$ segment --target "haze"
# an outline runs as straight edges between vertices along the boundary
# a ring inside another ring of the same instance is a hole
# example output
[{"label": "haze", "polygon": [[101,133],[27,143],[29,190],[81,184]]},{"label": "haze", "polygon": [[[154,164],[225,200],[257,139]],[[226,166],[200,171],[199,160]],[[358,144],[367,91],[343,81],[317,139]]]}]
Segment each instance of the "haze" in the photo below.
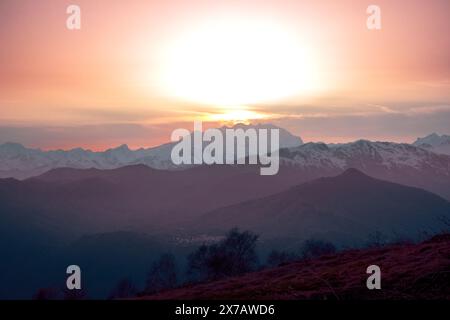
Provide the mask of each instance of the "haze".
[{"label": "haze", "polygon": [[[238,122],[271,122],[287,129],[308,141],[342,142],[361,139],[400,141],[411,142],[414,138],[434,132],[447,133],[450,120],[450,23],[448,17],[450,2],[445,0],[421,1],[377,1],[382,13],[382,29],[374,32],[366,28],[368,1],[180,1],[109,1],[3,0],[0,4],[0,142],[12,141],[43,148],[62,148],[83,147],[101,149],[125,143],[132,147],[149,146],[167,142],[173,129],[182,127],[190,129],[194,119],[206,121],[212,126]],[[82,14],[82,28],[78,32],[66,29],[66,7],[70,4],[80,5]]]}]

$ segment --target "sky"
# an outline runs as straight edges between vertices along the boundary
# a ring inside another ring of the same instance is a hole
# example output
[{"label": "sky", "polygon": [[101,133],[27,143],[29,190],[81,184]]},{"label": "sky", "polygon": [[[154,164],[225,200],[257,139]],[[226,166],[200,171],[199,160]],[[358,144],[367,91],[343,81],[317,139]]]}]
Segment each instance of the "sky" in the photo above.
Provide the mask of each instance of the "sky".
[{"label": "sky", "polygon": [[[192,129],[194,120],[202,120],[210,127],[239,122],[270,122],[285,128],[307,141],[344,142],[360,139],[406,142],[433,132],[450,134],[450,110],[450,0],[347,1],[249,0],[170,0],[166,1],[116,0],[1,0],[0,8],[0,143],[10,141],[44,149],[81,147],[100,150],[126,143],[132,148],[153,146],[169,141],[172,130],[179,128]],[[68,30],[66,8],[73,3],[81,8],[81,30]],[[368,6],[373,4],[381,8],[381,30],[369,30],[366,25]]]}]

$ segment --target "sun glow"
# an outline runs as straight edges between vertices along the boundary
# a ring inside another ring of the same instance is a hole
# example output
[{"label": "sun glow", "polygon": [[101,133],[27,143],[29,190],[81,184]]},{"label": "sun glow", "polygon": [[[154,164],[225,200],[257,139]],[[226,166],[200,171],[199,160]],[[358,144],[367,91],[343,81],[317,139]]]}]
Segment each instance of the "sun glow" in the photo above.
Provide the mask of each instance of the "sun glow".
[{"label": "sun glow", "polygon": [[228,17],[205,22],[179,36],[177,40],[169,46],[162,72],[164,90],[169,95],[183,100],[216,106],[236,106],[270,102],[296,95],[307,94],[317,89],[319,82],[317,58],[302,40],[281,24],[270,20],[232,19]]},{"label": "sun glow", "polygon": [[207,115],[205,121],[219,122],[225,124],[231,123],[232,124],[240,123],[249,124],[253,120],[258,120],[265,119],[269,118],[269,115],[264,114],[254,111],[244,109],[240,108],[225,110],[223,112],[212,114]]}]

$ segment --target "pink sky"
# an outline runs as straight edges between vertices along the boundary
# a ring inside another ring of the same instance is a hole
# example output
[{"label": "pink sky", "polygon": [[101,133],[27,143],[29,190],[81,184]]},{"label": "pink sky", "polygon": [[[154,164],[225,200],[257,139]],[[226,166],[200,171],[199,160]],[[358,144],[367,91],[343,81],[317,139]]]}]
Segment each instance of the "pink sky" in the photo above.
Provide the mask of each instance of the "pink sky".
[{"label": "pink sky", "polygon": [[[305,75],[306,80],[318,75],[319,89],[307,94],[301,92],[273,100],[246,104],[245,108],[267,116],[269,121],[285,127],[305,140],[337,142],[364,138],[378,140],[409,141],[415,137],[433,132],[448,133],[450,118],[450,25],[450,1],[359,1],[200,1],[196,0],[162,1],[119,1],[1,0],[0,7],[0,142],[13,141],[45,148],[82,146],[99,149],[124,143],[134,146],[149,146],[168,141],[171,130],[180,126],[191,128],[193,118],[223,112],[223,107],[204,101],[191,101],[162,90],[161,69],[167,61],[167,49],[180,35],[193,30],[205,21],[213,21],[219,17],[233,25],[235,16],[241,21],[266,21],[283,28],[302,46],[313,49],[315,62],[320,68],[320,74]],[[70,4],[79,4],[82,14],[82,29],[77,31],[66,30],[66,7]],[[366,27],[366,8],[371,3],[381,7],[382,30],[370,32]],[[189,80],[204,71],[194,67],[184,77]],[[221,79],[219,75],[210,82],[212,88]],[[270,65],[262,68],[262,72],[274,69]],[[217,64],[224,63],[224,57],[217,57]],[[267,49],[272,38],[267,36]],[[269,63],[279,63],[280,58]]]}]

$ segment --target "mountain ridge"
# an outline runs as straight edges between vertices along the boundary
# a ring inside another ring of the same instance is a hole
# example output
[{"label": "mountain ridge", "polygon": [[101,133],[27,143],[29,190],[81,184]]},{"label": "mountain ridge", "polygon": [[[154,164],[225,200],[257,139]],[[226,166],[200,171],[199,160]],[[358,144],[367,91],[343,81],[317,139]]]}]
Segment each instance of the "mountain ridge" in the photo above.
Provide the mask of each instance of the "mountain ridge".
[{"label": "mountain ridge", "polygon": [[[450,200],[450,156],[436,153],[426,148],[404,143],[382,142],[374,142],[361,139],[354,142],[339,144],[329,144],[309,142],[305,143],[299,138],[284,130],[289,139],[284,139],[286,145],[291,147],[280,148],[280,170],[291,167],[305,177],[316,178],[322,176],[332,176],[352,167],[380,179],[425,189],[444,197]],[[159,170],[179,171],[189,169],[193,166],[177,166],[172,163],[170,155],[173,143],[169,143],[153,148],[132,150],[126,145],[108,149],[103,152],[95,152],[79,148],[68,150],[42,151],[38,149],[28,149],[20,145],[14,144],[0,145],[0,178],[14,177],[21,180],[40,175],[55,168],[66,167],[84,169],[94,168],[108,170],[133,165],[141,164]],[[248,128],[248,125],[238,124],[234,128]],[[264,124],[268,128],[272,128],[272,124]],[[299,144],[292,147],[292,143]],[[222,127],[223,131],[228,127]]]},{"label": "mountain ridge", "polygon": [[234,227],[251,230],[267,237],[281,235],[288,237],[298,237],[304,240],[313,237],[324,238],[334,242],[349,243],[366,239],[370,233],[381,232],[391,237],[395,234],[415,239],[421,232],[431,230],[436,233],[443,226],[439,219],[444,216],[450,217],[450,202],[430,192],[420,189],[373,178],[355,169],[350,169],[337,176],[319,178],[290,188],[279,193],[218,209],[203,215],[193,223],[200,232],[211,230],[222,232]]},{"label": "mountain ridge", "polygon": [[[171,142],[149,148],[141,148],[134,150],[129,149],[128,145],[124,144],[114,148],[110,148],[103,151],[92,151],[88,149],[76,148],[65,150],[58,149],[54,150],[44,151],[40,149],[27,148],[20,144],[8,142],[0,145],[0,178],[14,177],[20,179],[25,179],[30,177],[39,175],[49,170],[61,167],[69,167],[83,169],[95,168],[100,169],[113,169],[125,166],[137,164],[144,164],[155,169],[168,170],[178,170],[187,168],[190,166],[177,166],[172,163],[171,158],[171,153],[172,147],[177,143]],[[277,127],[271,124],[261,124],[253,125],[237,124],[232,127],[223,127],[218,130],[223,130],[232,128],[237,129],[261,128],[270,129],[276,128],[280,130],[280,148],[297,146],[303,143],[302,139],[293,135],[285,129]]]}]

